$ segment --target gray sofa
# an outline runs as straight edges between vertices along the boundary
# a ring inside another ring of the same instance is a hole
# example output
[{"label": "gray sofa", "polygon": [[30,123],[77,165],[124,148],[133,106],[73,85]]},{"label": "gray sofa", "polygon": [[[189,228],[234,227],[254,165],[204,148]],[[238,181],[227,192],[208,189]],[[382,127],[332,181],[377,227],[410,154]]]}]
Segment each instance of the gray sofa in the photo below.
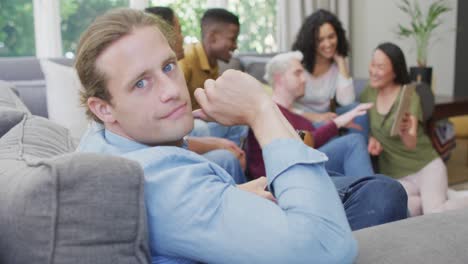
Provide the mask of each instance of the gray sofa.
[{"label": "gray sofa", "polygon": [[[67,130],[43,117],[47,117],[47,108],[45,102],[45,83],[37,58],[8,59],[0,58],[0,79],[9,80],[0,84],[0,263],[150,263],[147,236],[146,218],[142,193],[143,172],[137,163],[120,158],[93,154],[73,153],[75,146]],[[423,216],[361,230],[354,233],[359,245],[359,255],[356,263],[468,263],[468,228],[464,227],[468,220],[468,209],[444,213]],[[241,57],[229,66],[247,71],[254,68],[259,69],[266,59],[255,60],[251,54],[248,61]],[[11,91],[13,83],[21,100]],[[61,64],[70,65],[70,60],[60,59]],[[26,114],[30,111],[33,115]]]},{"label": "gray sofa", "polygon": [[74,153],[75,145],[68,130],[43,117],[32,115],[13,91],[11,84],[1,81],[0,87],[0,264],[19,263],[150,263],[148,244],[148,234],[143,193],[143,172],[138,163],[121,158],[94,154]]}]

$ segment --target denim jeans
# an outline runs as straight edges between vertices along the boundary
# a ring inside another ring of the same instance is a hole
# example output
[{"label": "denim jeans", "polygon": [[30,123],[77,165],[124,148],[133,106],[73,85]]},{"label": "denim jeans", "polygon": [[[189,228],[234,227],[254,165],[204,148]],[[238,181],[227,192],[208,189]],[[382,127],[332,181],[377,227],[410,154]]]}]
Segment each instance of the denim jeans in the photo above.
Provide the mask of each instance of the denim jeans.
[{"label": "denim jeans", "polygon": [[[407,216],[407,196],[406,192],[398,181],[388,177],[380,175],[368,176],[346,176],[335,174],[330,177],[334,183],[344,207],[351,229],[356,230],[363,228],[386,223],[406,218]],[[238,159],[230,152],[226,150],[215,150],[205,153],[203,156],[213,162],[225,169],[233,178],[236,184],[241,184],[246,182],[246,178],[240,166]]]},{"label": "denim jeans", "polygon": [[236,184],[241,184],[247,182],[246,177],[240,165],[239,161],[230,151],[223,149],[219,149],[217,150],[210,151],[202,155],[207,159],[215,163],[226,170],[233,178]]},{"label": "denim jeans", "polygon": [[194,125],[194,129],[190,132],[189,136],[199,136],[197,137],[207,136],[223,138],[228,139],[234,142],[240,147],[242,141],[244,140],[247,135],[248,131],[248,126],[239,125],[235,126],[225,126],[215,122],[206,122],[196,119]]},{"label": "denim jeans", "polygon": [[404,219],[408,216],[407,203],[407,195],[401,184],[397,181],[389,177],[381,175],[375,175],[370,177],[333,176],[331,178],[337,189],[345,210],[348,221],[352,230],[356,230],[399,220]]},{"label": "denim jeans", "polygon": [[[362,127],[362,130],[358,130],[353,128],[348,128],[349,133],[356,133],[361,134],[364,138],[367,146],[369,132],[370,128],[369,122],[367,113],[366,115],[359,116],[354,119],[354,122]],[[360,104],[357,101],[346,106],[341,106],[336,108],[336,115],[340,115],[349,111],[353,109]]]},{"label": "denim jeans", "polygon": [[325,167],[330,175],[363,176],[369,176],[374,175],[374,171],[372,165],[367,149],[367,143],[360,134],[351,133],[343,136],[334,138],[318,149],[320,151],[327,155],[329,159],[325,164]]}]

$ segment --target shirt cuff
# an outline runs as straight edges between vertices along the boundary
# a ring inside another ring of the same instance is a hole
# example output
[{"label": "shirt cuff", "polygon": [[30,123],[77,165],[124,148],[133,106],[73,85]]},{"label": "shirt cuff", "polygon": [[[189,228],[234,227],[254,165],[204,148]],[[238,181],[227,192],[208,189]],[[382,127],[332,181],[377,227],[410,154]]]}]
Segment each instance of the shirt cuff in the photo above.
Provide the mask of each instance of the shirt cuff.
[{"label": "shirt cuff", "polygon": [[269,186],[275,179],[278,176],[283,172],[292,166],[298,164],[309,164],[322,163],[328,161],[328,157],[323,153],[304,144],[303,142],[296,139],[277,139],[263,147],[262,151],[265,167],[266,174]]}]

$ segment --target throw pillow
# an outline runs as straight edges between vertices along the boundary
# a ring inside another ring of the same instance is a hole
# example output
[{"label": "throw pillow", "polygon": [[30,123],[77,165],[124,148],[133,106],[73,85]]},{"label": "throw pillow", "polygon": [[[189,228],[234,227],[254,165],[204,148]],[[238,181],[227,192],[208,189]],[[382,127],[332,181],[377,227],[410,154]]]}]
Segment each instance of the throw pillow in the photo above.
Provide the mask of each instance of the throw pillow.
[{"label": "throw pillow", "polygon": [[80,138],[86,129],[88,123],[85,112],[85,108],[80,106],[79,97],[79,91],[82,87],[76,72],[74,68],[58,64],[44,58],[41,62],[42,70],[45,76],[47,89],[46,93],[47,97],[47,104],[49,119],[67,128],[71,131],[71,135],[75,138]]},{"label": "throw pillow", "polygon": [[3,81],[0,81],[0,138],[8,131],[22,120],[25,115],[29,114],[29,112],[25,105],[24,105],[13,90],[13,85]]},{"label": "throw pillow", "polygon": [[30,114],[29,110],[28,109],[14,91],[14,85],[10,83],[3,81],[0,80],[0,107],[6,107],[10,108]]}]

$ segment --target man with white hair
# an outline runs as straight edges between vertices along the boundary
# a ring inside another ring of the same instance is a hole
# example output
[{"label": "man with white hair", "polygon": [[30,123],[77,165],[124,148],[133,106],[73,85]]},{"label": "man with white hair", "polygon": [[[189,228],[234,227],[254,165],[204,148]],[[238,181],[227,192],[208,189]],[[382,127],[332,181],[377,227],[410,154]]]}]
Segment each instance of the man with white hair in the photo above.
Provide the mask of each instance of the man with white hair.
[{"label": "man with white hair", "polygon": [[[279,54],[272,58],[266,65],[266,72],[264,77],[273,88],[272,98],[286,118],[296,130],[306,131],[312,135],[313,141],[312,146],[326,154],[329,160],[324,164],[340,194],[350,225],[353,230],[402,219],[407,217],[406,196],[398,182],[388,177],[379,175],[375,176],[367,149],[366,143],[362,135],[353,133],[337,138],[339,127],[359,127],[352,121],[356,116],[363,115],[373,104],[361,104],[351,111],[339,116],[318,128],[314,127],[309,120],[291,111],[296,100],[304,95],[305,81],[304,69],[301,63],[303,56],[300,51]],[[262,156],[262,151],[252,130],[250,129],[247,142],[248,171],[249,178],[257,178],[265,175],[265,168]]]}]

